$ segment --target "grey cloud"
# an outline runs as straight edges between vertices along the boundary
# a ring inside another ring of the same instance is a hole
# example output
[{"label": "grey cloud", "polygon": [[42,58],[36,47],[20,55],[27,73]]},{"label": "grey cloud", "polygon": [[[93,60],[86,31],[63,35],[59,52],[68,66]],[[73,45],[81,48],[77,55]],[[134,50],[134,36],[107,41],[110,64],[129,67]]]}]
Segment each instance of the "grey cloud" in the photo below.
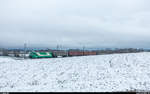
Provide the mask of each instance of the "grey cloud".
[{"label": "grey cloud", "polygon": [[34,46],[41,47],[39,46],[48,47],[54,47],[58,44],[68,47],[84,46],[91,47],[127,47],[148,48],[150,42],[149,38],[150,34],[149,32],[150,28],[150,5],[149,7],[150,1],[148,0],[0,0],[0,45],[4,47],[16,47],[23,46],[24,43],[27,43],[31,47],[36,47]]}]

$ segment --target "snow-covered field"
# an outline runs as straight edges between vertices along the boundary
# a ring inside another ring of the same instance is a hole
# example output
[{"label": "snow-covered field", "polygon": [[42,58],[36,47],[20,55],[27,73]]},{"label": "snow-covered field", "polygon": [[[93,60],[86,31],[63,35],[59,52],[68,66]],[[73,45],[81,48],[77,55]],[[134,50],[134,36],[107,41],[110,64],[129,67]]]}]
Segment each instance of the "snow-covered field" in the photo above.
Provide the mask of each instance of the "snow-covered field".
[{"label": "snow-covered field", "polygon": [[121,54],[105,55],[93,56],[73,57],[61,58],[39,59],[34,59],[18,60],[8,57],[0,57],[0,92],[20,92],[18,91],[25,92],[55,92],[53,91],[60,92],[71,92],[69,91],[78,92],[103,92],[120,91],[135,90],[133,89],[140,90],[150,91],[150,53],[144,53]]}]

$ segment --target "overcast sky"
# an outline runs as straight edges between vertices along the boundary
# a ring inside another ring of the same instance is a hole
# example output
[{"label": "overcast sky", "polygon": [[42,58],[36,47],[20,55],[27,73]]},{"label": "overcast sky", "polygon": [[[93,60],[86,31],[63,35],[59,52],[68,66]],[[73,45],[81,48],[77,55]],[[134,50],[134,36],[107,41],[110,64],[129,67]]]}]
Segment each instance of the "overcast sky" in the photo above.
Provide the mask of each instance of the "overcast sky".
[{"label": "overcast sky", "polygon": [[115,47],[113,48],[125,47],[148,48],[150,48],[150,0],[0,0],[0,47],[22,47],[25,42],[30,47],[56,47],[57,44],[61,45],[65,47],[80,47],[84,46],[89,47],[104,47],[108,48]]}]

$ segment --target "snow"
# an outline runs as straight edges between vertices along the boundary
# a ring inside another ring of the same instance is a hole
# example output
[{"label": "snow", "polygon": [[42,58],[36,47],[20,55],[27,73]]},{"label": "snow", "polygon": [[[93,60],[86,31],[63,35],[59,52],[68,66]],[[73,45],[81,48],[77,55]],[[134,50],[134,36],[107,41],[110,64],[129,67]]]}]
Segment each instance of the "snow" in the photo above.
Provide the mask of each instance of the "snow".
[{"label": "snow", "polygon": [[142,53],[138,53],[122,54],[102,55],[92,56],[72,57],[62,58],[37,59],[29,59],[21,60],[10,57],[0,57],[0,92],[109,92],[126,91],[137,90],[150,91],[150,53],[146,52]]}]

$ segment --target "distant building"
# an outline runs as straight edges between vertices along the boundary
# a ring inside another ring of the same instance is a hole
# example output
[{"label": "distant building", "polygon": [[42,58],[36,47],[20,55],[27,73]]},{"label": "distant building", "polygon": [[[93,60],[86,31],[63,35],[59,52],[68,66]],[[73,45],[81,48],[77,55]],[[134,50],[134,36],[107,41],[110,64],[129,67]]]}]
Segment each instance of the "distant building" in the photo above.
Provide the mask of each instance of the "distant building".
[{"label": "distant building", "polygon": [[6,49],[0,48],[0,56],[7,56],[8,54]]},{"label": "distant building", "polygon": [[9,50],[8,52],[8,56],[14,57],[15,55],[13,50]]},{"label": "distant building", "polygon": [[29,55],[29,51],[25,52],[23,50],[13,49],[15,50],[10,50],[6,53],[8,53],[8,56],[15,57],[22,57],[23,58],[24,57],[28,57]]},{"label": "distant building", "polygon": [[17,55],[17,57],[23,57],[21,58],[25,57],[29,57],[29,52],[19,51]]}]

